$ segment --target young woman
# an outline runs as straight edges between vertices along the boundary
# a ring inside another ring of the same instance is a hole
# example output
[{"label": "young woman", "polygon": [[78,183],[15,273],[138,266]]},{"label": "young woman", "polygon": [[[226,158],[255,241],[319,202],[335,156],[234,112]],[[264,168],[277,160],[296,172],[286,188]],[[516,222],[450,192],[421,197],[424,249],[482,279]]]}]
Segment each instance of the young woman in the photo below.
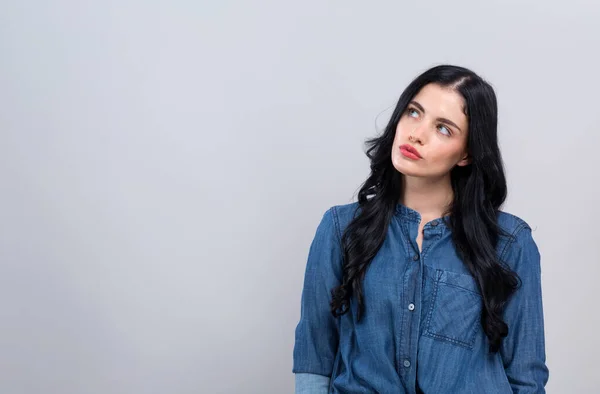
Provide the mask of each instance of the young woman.
[{"label": "young woman", "polygon": [[544,393],[549,374],[546,364],[541,284],[540,256],[529,225],[523,220],[499,209],[506,198],[507,188],[497,137],[497,101],[492,87],[472,71],[461,67],[446,65],[431,68],[415,79],[401,95],[383,135],[367,141],[371,173],[359,192],[357,203],[333,206],[324,213],[309,250],[302,295],[300,320],[296,328],[293,361],[297,393]]}]

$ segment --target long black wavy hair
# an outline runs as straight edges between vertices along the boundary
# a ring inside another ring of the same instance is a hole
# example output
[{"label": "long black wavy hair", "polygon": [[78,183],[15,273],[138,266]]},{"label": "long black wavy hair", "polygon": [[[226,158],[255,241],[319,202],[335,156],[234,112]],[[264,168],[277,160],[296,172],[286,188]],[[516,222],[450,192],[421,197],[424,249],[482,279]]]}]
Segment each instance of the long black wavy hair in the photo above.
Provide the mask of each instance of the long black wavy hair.
[{"label": "long black wavy hair", "polygon": [[364,304],[362,284],[367,268],[384,241],[389,224],[402,195],[402,176],[392,164],[391,155],[397,125],[409,102],[426,84],[433,83],[453,89],[465,99],[468,124],[467,149],[472,160],[467,166],[455,166],[451,171],[451,181],[454,194],[454,199],[445,215],[458,254],[478,284],[481,291],[483,303],[481,318],[481,323],[490,343],[490,352],[497,352],[509,328],[502,318],[505,304],[517,288],[519,281],[518,275],[497,259],[495,249],[501,234],[508,236],[497,223],[497,214],[506,197],[507,188],[503,165],[497,138],[497,102],[493,88],[474,72],[466,68],[449,65],[440,65],[427,70],[412,81],[400,96],[394,111],[382,135],[366,140],[366,154],[370,160],[370,175],[362,185],[358,194],[359,213],[350,223],[342,236],[343,260],[343,277],[341,285],[332,290],[331,313],[337,317],[347,313],[350,307],[350,298],[354,295],[358,303],[358,322],[364,313]]}]

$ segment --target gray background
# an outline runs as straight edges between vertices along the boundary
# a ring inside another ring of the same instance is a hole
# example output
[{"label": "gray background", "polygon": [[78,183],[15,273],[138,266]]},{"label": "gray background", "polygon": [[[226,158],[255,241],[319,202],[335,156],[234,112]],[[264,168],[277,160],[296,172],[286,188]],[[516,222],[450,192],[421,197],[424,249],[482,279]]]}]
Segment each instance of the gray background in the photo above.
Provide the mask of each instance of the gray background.
[{"label": "gray background", "polygon": [[439,1],[435,2],[367,1],[239,2],[147,1],[2,1],[0,4],[0,393],[281,393],[293,391],[292,350],[308,246],[323,212],[331,205],[350,202],[369,170],[362,143],[381,125],[409,80],[430,66],[448,62],[470,67],[494,84],[500,104],[499,133],[511,191],[505,209],[529,221],[541,250],[550,393],[596,393],[600,390],[597,285],[600,272],[598,154],[600,118],[598,114],[600,7],[595,1]]}]

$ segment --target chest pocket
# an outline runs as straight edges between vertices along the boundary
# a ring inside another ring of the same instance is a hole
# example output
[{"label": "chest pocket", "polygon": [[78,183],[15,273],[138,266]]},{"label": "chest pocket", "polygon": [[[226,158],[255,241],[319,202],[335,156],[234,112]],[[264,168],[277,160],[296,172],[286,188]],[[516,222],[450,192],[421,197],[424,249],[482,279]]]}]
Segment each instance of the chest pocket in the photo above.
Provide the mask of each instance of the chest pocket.
[{"label": "chest pocket", "polygon": [[424,317],[424,330],[423,335],[436,339],[446,341],[461,346],[472,349],[475,341],[476,335],[480,328],[480,320],[482,308],[482,300],[480,291],[474,278],[470,275],[453,272],[425,266],[424,278],[425,286],[429,293],[423,296],[429,300],[429,306]]}]

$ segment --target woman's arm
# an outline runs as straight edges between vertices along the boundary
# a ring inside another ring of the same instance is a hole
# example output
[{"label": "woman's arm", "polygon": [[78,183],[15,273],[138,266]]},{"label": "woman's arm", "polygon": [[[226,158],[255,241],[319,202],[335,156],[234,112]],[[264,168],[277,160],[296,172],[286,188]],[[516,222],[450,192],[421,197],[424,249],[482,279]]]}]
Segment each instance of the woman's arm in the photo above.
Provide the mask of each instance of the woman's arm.
[{"label": "woman's arm", "polygon": [[[295,331],[295,343],[293,353],[293,371],[296,375],[297,390],[304,390],[307,386],[315,384],[326,389],[322,392],[326,393],[328,388],[324,379],[328,380],[332,373],[334,360],[337,353],[339,341],[339,318],[334,318],[330,312],[331,290],[341,284],[342,268],[342,254],[340,244],[340,232],[335,207],[331,207],[323,216],[317,229],[309,250],[301,299],[301,315]],[[322,391],[310,391],[316,394]],[[320,375],[320,377],[310,376],[311,375]]]},{"label": "woman's arm", "polygon": [[504,313],[505,320],[508,325],[508,336],[504,338],[500,353],[503,360],[505,371],[514,393],[545,393],[545,388],[549,375],[549,371],[546,365],[544,324],[541,281],[541,273],[540,254],[531,232],[531,228],[524,222],[518,226],[513,235],[515,239],[506,248],[506,255],[502,258],[519,276],[521,280],[521,285],[509,300]]}]

